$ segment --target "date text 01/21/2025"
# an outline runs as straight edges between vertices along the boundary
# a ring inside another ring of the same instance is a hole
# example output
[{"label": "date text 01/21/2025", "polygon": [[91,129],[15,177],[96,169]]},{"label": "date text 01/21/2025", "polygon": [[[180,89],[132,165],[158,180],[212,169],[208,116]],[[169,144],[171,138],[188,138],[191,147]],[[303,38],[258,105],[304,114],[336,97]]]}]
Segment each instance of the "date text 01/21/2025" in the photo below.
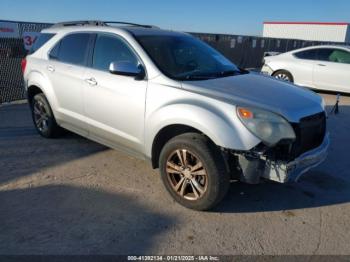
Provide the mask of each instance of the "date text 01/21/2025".
[{"label": "date text 01/21/2025", "polygon": [[215,256],[205,256],[207,255],[199,256],[175,256],[177,255],[171,256],[165,256],[159,255],[157,256],[128,256],[128,261],[219,261],[219,257]]}]

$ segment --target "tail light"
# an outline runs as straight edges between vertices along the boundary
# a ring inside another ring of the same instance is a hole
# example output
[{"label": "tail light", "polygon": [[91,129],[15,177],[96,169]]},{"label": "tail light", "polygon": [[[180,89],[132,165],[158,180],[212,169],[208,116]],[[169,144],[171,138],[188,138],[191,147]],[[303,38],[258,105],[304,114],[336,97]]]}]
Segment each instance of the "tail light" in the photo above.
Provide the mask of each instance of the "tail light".
[{"label": "tail light", "polygon": [[26,58],[23,58],[21,61],[21,65],[22,73],[24,73],[26,68],[27,62]]}]

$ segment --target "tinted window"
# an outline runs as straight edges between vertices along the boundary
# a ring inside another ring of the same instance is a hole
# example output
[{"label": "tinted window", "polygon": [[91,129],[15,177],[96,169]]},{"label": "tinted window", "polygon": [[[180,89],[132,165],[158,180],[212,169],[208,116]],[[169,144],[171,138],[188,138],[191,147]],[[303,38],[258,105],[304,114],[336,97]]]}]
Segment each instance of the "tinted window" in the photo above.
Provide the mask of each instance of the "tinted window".
[{"label": "tinted window", "polygon": [[50,52],[49,54],[49,58],[51,59],[55,59],[57,60],[58,58],[59,50],[61,42],[58,42]]},{"label": "tinted window", "polygon": [[316,60],[317,49],[311,49],[313,50],[308,50],[295,53],[294,54],[297,58],[311,60]]},{"label": "tinted window", "polygon": [[343,63],[350,64],[350,52],[338,49],[328,49],[324,48],[326,49],[320,49],[318,54],[319,60],[333,62],[339,63]]},{"label": "tinted window", "polygon": [[127,45],[124,41],[116,37],[105,35],[98,35],[96,40],[93,58],[93,68],[107,71],[109,70],[109,66],[111,62],[128,62],[132,63],[136,65],[138,64],[138,60],[134,54]]},{"label": "tinted window", "polygon": [[88,49],[88,45],[90,37],[90,34],[84,33],[77,34],[72,34],[65,37],[52,49],[49,56],[52,58],[66,63],[78,65],[82,65],[86,64],[87,53]]},{"label": "tinted window", "polygon": [[201,41],[191,36],[183,34],[177,34],[175,35],[137,35],[135,36],[154,62],[162,72],[171,78],[182,80],[199,80],[216,78],[244,73],[241,70],[217,51]]},{"label": "tinted window", "polygon": [[329,49],[323,48],[325,49],[318,49],[317,60],[325,61],[329,61],[329,58],[331,54],[334,50],[335,49]]},{"label": "tinted window", "polygon": [[39,34],[41,35],[36,39],[29,52],[29,54],[31,54],[35,52],[40,48],[49,40],[54,36],[54,34],[44,33],[43,34]]}]

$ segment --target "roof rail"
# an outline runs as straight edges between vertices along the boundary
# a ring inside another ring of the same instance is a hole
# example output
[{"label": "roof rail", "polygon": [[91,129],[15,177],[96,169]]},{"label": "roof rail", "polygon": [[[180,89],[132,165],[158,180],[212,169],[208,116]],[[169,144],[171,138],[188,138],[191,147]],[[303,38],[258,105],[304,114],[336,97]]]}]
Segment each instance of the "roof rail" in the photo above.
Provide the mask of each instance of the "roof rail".
[{"label": "roof rail", "polygon": [[127,25],[140,27],[151,28],[158,28],[158,27],[151,25],[146,25],[134,23],[119,21],[105,21],[103,22],[105,25],[112,24],[118,24]]},{"label": "roof rail", "polygon": [[157,27],[150,25],[145,25],[127,22],[117,21],[107,21],[89,20],[85,20],[81,21],[70,21],[57,23],[51,26],[51,28],[55,28],[69,26],[107,26],[110,24],[117,24],[134,26],[148,28],[157,28]]},{"label": "roof rail", "polygon": [[99,26],[103,26],[105,25],[104,22],[100,21],[87,20],[83,21],[69,21],[57,23],[51,26],[51,28],[61,27],[70,26],[75,26],[90,25]]}]

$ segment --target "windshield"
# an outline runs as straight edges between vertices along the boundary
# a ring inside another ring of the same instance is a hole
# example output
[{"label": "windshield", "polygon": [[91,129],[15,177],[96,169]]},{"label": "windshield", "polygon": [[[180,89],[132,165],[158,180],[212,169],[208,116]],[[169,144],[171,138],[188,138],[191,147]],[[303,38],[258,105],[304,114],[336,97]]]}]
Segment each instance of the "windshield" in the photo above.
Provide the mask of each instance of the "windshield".
[{"label": "windshield", "polygon": [[196,38],[186,35],[138,35],[136,38],[146,51],[161,71],[166,75],[171,78],[179,80],[198,80],[209,79],[228,76],[231,75],[241,74],[242,72],[239,68],[214,49]]}]

